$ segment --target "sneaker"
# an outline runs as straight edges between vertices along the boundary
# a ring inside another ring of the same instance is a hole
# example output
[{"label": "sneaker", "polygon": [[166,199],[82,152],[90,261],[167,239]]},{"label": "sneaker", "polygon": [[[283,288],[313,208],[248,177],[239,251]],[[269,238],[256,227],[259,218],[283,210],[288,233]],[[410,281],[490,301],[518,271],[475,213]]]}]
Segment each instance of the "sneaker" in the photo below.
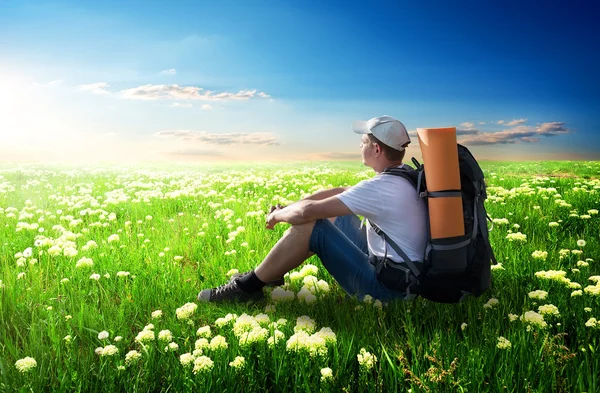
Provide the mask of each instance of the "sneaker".
[{"label": "sneaker", "polygon": [[258,300],[262,299],[264,295],[262,290],[251,293],[246,292],[241,289],[238,284],[238,281],[235,279],[227,283],[216,288],[202,290],[197,297],[198,301],[203,302],[214,302],[229,301],[244,302],[252,300]]},{"label": "sneaker", "polygon": [[[278,279],[274,280],[265,284],[265,286],[273,287],[280,286],[284,285],[285,282],[283,277]],[[248,272],[240,273],[235,273],[231,276],[230,281],[240,278],[250,273],[250,271],[246,271]]]}]

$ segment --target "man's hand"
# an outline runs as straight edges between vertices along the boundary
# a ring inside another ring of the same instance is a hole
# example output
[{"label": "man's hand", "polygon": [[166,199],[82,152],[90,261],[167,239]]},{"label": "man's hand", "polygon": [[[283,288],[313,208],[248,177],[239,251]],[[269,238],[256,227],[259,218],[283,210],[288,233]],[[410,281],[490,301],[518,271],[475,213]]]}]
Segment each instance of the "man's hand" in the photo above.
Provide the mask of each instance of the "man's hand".
[{"label": "man's hand", "polygon": [[272,230],[277,223],[281,222],[275,216],[278,211],[283,209],[286,207],[279,204],[278,204],[274,206],[271,206],[269,213],[267,217],[266,228]]}]

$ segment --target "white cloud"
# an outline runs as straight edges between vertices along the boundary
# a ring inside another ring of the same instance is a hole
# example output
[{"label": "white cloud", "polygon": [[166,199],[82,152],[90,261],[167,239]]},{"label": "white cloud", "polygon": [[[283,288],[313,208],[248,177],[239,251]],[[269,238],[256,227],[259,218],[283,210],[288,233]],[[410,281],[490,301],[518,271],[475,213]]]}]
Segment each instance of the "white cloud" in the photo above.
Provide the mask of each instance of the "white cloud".
[{"label": "white cloud", "polygon": [[457,136],[464,135],[468,135],[479,134],[480,132],[479,130],[472,128],[470,129],[458,129],[456,130],[456,134]]},{"label": "white cloud", "polygon": [[513,120],[505,124],[508,126],[514,126],[526,123],[527,121],[527,119],[521,119],[517,120]]},{"label": "white cloud", "polygon": [[504,124],[504,120],[500,120],[496,123],[499,124]]},{"label": "white cloud", "polygon": [[487,123],[485,122],[478,122],[479,125],[483,125]]},{"label": "white cloud", "polygon": [[281,144],[273,134],[269,133],[228,133],[224,134],[212,133],[208,133],[204,131],[180,130],[166,130],[155,133],[155,136],[162,137],[172,137],[180,140],[204,142],[204,143],[224,145],[243,144],[249,144],[265,146],[270,145],[279,145]]},{"label": "white cloud", "polygon": [[56,87],[62,85],[62,83],[65,81],[61,80],[54,80],[44,83],[40,83],[34,82],[33,85],[37,87]]},{"label": "white cloud", "polygon": [[97,94],[109,94],[109,91],[105,89],[110,86],[109,85],[109,84],[105,82],[100,82],[96,83],[88,84],[84,85],[80,85],[78,86],[80,90],[85,91],[91,92]]},{"label": "white cloud", "polygon": [[211,105],[207,104],[203,104],[201,107],[202,110],[211,110],[214,108]]},{"label": "white cloud", "polygon": [[170,104],[171,107],[191,107],[192,105],[193,104],[186,103],[182,103],[184,104],[177,102]]},{"label": "white cloud", "polygon": [[477,132],[462,139],[459,143],[467,145],[480,145],[503,144],[516,144],[522,142],[529,143],[538,142],[543,137],[550,137],[563,134],[567,134],[572,131],[564,127],[565,122],[546,122],[536,127],[523,125],[497,132]]},{"label": "white cloud", "polygon": [[241,90],[236,93],[224,92],[218,93],[198,87],[192,86],[166,85],[153,85],[149,84],[134,88],[122,90],[121,92],[125,98],[132,99],[150,100],[163,99],[198,100],[245,100],[257,97],[264,98],[269,97],[266,93],[262,92],[257,93],[257,90]]},{"label": "white cloud", "polygon": [[174,75],[176,74],[176,69],[172,68],[170,69],[168,69],[161,71],[161,74]]},{"label": "white cloud", "polygon": [[466,129],[470,129],[474,128],[474,123],[469,122],[465,122],[461,124],[460,125]]}]

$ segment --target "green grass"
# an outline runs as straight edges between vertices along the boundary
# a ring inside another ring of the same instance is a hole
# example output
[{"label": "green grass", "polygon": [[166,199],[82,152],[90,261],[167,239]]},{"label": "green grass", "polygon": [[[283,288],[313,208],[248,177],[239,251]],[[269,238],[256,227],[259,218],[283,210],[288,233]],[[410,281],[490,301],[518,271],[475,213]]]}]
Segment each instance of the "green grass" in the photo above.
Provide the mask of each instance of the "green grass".
[{"label": "green grass", "polygon": [[[600,162],[481,162],[488,188],[487,212],[494,219],[507,218],[508,225],[497,220],[489,237],[502,268],[493,271],[492,287],[482,296],[457,305],[436,304],[423,300],[390,303],[381,309],[347,297],[314,256],[307,262],[319,267],[317,278],[329,282],[330,292],[319,293],[317,302],[307,304],[297,299],[279,304],[267,312],[271,321],[287,318],[288,324],[279,328],[286,337],[272,348],[264,341],[248,346],[241,345],[231,326],[217,327],[215,321],[229,313],[255,315],[264,313],[271,300],[251,304],[199,305],[189,321],[176,318],[176,309],[194,300],[199,289],[223,284],[230,269],[248,270],[257,265],[284,232],[287,224],[278,225],[274,231],[264,229],[265,213],[270,205],[291,203],[322,188],[352,185],[375,174],[358,163],[202,166],[84,167],[0,166],[0,382],[0,391],[130,391],[134,392],[239,391],[358,391],[467,392],[495,391],[600,391],[600,362],[598,354],[600,327],[585,326],[590,318],[600,319],[600,297],[584,289],[595,284],[588,277],[600,275],[600,216],[591,209],[600,209]],[[329,326],[336,335],[336,342],[327,346],[326,354],[319,356],[286,350],[286,342],[293,335],[297,317],[307,315],[316,322],[316,330]],[[180,363],[180,355],[194,351],[197,328],[206,325],[227,339],[228,349],[203,351],[214,363],[212,371],[195,374]],[[556,305],[560,315],[545,315],[546,328],[530,327],[518,318],[510,322],[509,313],[519,316],[544,304]],[[136,343],[136,335],[152,322],[156,333],[169,329],[179,349],[164,353],[165,342]],[[535,272],[563,269],[571,283],[540,279]],[[372,370],[359,366],[357,357],[362,347],[378,358]],[[38,365],[24,374],[15,367],[15,361],[30,356]],[[112,356],[97,356],[96,348],[114,344],[119,352]],[[143,354],[139,362],[126,366],[124,358],[131,349]],[[247,365],[240,372],[228,365],[237,356],[244,356]],[[321,383],[321,368],[331,367],[334,379]],[[549,292],[544,300],[529,298],[528,293],[537,289]],[[75,268],[82,256],[93,259],[93,267]],[[500,335],[511,342],[509,350],[496,347]],[[509,240],[509,232],[526,234],[526,241]],[[76,257],[62,255],[69,244],[78,251]],[[289,289],[298,292],[302,285],[287,278]],[[533,251],[548,251],[546,259],[532,258]],[[58,244],[61,255],[48,255],[52,244]],[[483,307],[491,297],[499,300],[496,306]],[[110,333],[107,341],[97,338],[101,330]],[[154,310],[163,310],[162,319],[151,318]],[[570,296],[579,283],[582,296]],[[30,246],[32,256],[19,258]],[[83,247],[92,239],[98,248]],[[130,272],[128,277],[116,277],[119,271]],[[89,278],[94,272],[101,276],[98,281]],[[120,240],[107,242],[116,233]]]}]

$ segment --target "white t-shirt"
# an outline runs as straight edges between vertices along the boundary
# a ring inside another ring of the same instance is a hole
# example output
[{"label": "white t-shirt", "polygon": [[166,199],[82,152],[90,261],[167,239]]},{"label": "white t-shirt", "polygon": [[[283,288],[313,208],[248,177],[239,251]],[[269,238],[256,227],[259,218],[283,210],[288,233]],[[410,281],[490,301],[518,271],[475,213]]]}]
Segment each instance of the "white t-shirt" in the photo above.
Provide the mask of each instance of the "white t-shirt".
[{"label": "white t-shirt", "polygon": [[[424,201],[418,197],[415,187],[406,179],[392,175],[378,173],[377,175],[370,179],[362,181],[336,196],[355,214],[362,216],[371,221],[390,237],[407,255],[413,261],[422,261],[427,239],[426,216],[426,206]],[[383,257],[385,253],[385,241],[382,236],[378,235],[369,224],[365,223],[367,227],[367,238],[369,254]],[[388,243],[387,248],[387,256],[398,263],[403,260]]]}]

